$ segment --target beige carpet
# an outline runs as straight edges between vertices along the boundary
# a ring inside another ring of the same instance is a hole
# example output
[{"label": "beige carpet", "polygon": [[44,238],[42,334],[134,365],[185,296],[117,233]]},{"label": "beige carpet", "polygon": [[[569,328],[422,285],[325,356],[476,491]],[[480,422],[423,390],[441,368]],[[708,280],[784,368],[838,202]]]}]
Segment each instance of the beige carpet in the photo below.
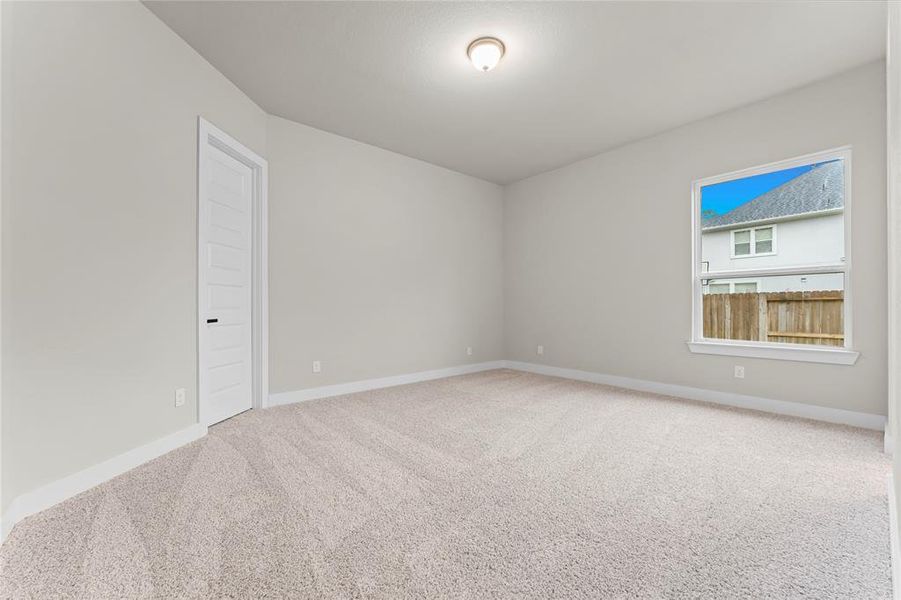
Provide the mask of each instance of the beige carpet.
[{"label": "beige carpet", "polygon": [[889,468],[876,432],[766,415],[506,370],[501,370],[247,413],[212,428],[207,437],[18,524],[0,553],[3,598],[555,598],[733,598],[888,599],[891,587],[885,475]]}]

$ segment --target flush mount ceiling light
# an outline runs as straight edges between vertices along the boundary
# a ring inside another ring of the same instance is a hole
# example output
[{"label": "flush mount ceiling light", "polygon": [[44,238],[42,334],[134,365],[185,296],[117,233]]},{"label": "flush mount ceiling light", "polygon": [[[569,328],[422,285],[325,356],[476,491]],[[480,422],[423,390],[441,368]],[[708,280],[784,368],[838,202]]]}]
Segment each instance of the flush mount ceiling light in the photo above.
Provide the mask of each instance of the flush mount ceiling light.
[{"label": "flush mount ceiling light", "polygon": [[476,69],[480,71],[485,72],[492,70],[499,62],[505,51],[505,46],[499,39],[491,37],[483,37],[475,40],[470,44],[467,50],[467,54]]}]

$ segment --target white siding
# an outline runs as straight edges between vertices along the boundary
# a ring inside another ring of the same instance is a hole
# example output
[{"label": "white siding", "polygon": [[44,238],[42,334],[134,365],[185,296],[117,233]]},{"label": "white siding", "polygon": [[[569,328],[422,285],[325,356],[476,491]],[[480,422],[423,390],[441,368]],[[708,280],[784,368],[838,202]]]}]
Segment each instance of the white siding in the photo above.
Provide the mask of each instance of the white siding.
[{"label": "white siding", "polygon": [[[841,262],[844,254],[843,214],[833,214],[825,216],[781,222],[775,224],[776,232],[776,254],[767,256],[731,258],[731,230],[723,230],[702,233],[702,260],[709,263],[708,270],[713,271],[824,264]],[[747,229],[745,226],[737,226],[735,230]]]},{"label": "white siding", "polygon": [[[716,284],[756,282],[758,292],[808,291],[844,290],[844,274],[837,274],[818,274],[803,276],[758,277],[750,278],[732,278],[709,280],[710,282]],[[703,293],[709,293],[706,285]]]},{"label": "white siding", "polygon": [[[702,233],[702,260],[707,271],[719,271],[838,263],[844,259],[844,223],[842,214],[832,214],[824,216],[780,222],[775,224],[776,254],[761,256],[732,257],[732,231],[747,229],[746,225],[731,229]],[[759,291],[794,291],[843,289],[843,277],[840,273],[802,277],[756,278]],[[750,281],[738,279],[721,279],[716,282]]]}]

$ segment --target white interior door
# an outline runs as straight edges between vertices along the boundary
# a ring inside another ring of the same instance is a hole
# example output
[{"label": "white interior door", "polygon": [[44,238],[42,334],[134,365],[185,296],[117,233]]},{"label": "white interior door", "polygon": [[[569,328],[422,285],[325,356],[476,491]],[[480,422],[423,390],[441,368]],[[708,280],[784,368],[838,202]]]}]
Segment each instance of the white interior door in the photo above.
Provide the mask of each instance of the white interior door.
[{"label": "white interior door", "polygon": [[210,144],[202,156],[199,211],[199,305],[200,328],[199,337],[199,399],[201,424],[212,425],[253,407],[253,287],[252,283],[253,247],[253,169]]}]

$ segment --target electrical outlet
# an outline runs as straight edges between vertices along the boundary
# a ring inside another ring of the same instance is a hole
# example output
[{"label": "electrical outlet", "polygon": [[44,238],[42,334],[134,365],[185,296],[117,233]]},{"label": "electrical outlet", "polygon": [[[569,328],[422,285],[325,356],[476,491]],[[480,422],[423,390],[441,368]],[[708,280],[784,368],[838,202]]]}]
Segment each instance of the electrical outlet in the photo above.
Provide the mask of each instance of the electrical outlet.
[{"label": "electrical outlet", "polygon": [[735,367],[734,365],[734,377],[743,379],[745,376],[745,370],[743,366],[736,365]]},{"label": "electrical outlet", "polygon": [[179,388],[175,390],[175,407],[180,407],[184,405],[186,400],[186,392],[185,388]]},{"label": "electrical outlet", "polygon": [[473,355],[473,351],[472,347],[467,347],[466,349],[466,353],[468,356],[472,356]]},{"label": "electrical outlet", "polygon": [[312,362],[312,372],[315,373],[320,373],[321,371],[321,365],[320,361],[317,360]]},{"label": "electrical outlet", "polygon": [[536,351],[537,355],[543,355],[544,351],[544,349],[543,345],[538,345]]}]

